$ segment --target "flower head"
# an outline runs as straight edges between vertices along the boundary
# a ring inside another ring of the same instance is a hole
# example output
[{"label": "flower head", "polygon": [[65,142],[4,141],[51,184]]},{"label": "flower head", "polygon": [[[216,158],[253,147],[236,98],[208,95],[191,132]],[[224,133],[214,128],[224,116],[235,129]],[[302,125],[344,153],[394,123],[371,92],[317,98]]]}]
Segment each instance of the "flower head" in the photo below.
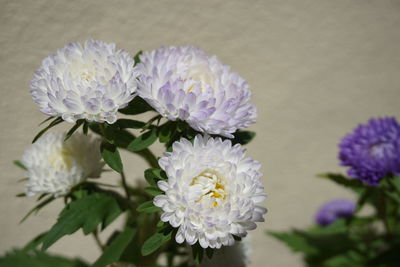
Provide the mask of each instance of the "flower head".
[{"label": "flower head", "polygon": [[38,193],[49,193],[58,196],[67,193],[71,188],[89,177],[99,177],[104,164],[101,159],[100,150],[100,140],[81,134],[74,134],[65,142],[65,134],[48,133],[37,140],[30,148],[26,150],[21,161],[27,170],[28,180],[26,190],[27,196],[32,196]]},{"label": "flower head", "polygon": [[138,94],[143,98],[162,115],[171,120],[181,119],[188,122],[191,127],[198,131],[213,134],[219,134],[231,138],[237,129],[248,127],[254,120],[256,116],[255,106],[249,103],[251,95],[247,82],[236,73],[232,72],[229,66],[223,65],[215,56],[210,57],[201,49],[189,46],[180,47],[163,47],[157,50],[145,53],[140,57],[141,63],[134,67],[139,76],[138,89]]},{"label": "flower head", "polygon": [[338,219],[341,218],[348,218],[352,217],[356,207],[355,203],[352,201],[347,200],[343,199],[337,199],[328,202],[321,206],[316,215],[315,218],[316,223],[317,223],[322,226],[326,226],[332,223]]},{"label": "flower head", "polygon": [[344,137],[339,145],[340,151],[339,157],[342,165],[350,167],[348,171],[349,176],[359,179],[365,183],[372,186],[378,185],[381,179],[387,175],[393,174],[395,175],[400,174],[400,126],[395,118],[379,118],[377,119],[370,119],[368,123],[363,125],[359,125],[353,132]]},{"label": "flower head", "polygon": [[79,119],[84,119],[91,121],[115,123],[117,110],[124,107],[133,99],[136,88],[136,78],[133,72],[134,59],[127,52],[115,49],[115,44],[99,41],[89,40],[83,45],[76,43],[70,43],[63,48],[45,58],[30,84],[32,97],[43,113],[52,116],[61,116],[64,120],[72,123]]},{"label": "flower head", "polygon": [[217,248],[234,244],[233,235],[242,237],[246,235],[248,230],[252,230],[256,228],[255,222],[262,222],[266,209],[257,205],[266,198],[263,185],[261,183],[260,163],[250,158],[246,158],[245,151],[239,144],[233,146],[229,140],[223,141],[219,138],[210,138],[197,135],[193,144],[186,139],[173,143],[173,152],[167,152],[159,161],[160,166],[166,173],[169,181],[158,181],[158,187],[166,193],[154,197],[154,205],[162,208],[161,220],[169,223],[178,230],[175,238],[178,243],[182,243],[186,240],[188,244],[193,245],[198,241],[203,248]]}]

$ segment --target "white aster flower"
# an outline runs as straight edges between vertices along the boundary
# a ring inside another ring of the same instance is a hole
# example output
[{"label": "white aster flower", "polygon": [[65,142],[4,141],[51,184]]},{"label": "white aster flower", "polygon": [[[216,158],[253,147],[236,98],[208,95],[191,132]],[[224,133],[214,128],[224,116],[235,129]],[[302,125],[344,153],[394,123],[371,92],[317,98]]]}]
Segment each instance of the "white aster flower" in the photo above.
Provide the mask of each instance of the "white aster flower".
[{"label": "white aster flower", "polygon": [[221,249],[214,251],[212,259],[207,258],[209,257],[204,257],[202,262],[200,266],[203,267],[218,267],[222,266],[237,267],[243,267],[248,266],[251,262],[251,249],[250,245],[249,234],[239,242],[236,242],[233,246],[223,247]]},{"label": "white aster flower", "polygon": [[100,148],[100,140],[86,135],[75,133],[65,142],[65,134],[48,133],[37,140],[30,148],[25,151],[21,162],[27,170],[28,180],[26,188],[26,195],[32,196],[38,193],[49,193],[57,196],[65,194],[73,187],[89,177],[99,177],[104,164],[101,159]]},{"label": "white aster flower", "polygon": [[256,117],[256,111],[255,106],[249,103],[251,95],[247,82],[236,73],[232,72],[229,66],[223,65],[215,56],[210,57],[201,49],[189,46],[163,47],[155,51],[147,52],[140,56],[141,63],[136,66],[135,70],[139,75],[138,90],[139,96],[143,98],[163,116],[171,120],[181,119],[188,122],[191,127],[199,131],[212,134],[219,134],[231,138],[236,130],[248,127]]},{"label": "white aster flower", "polygon": [[263,201],[266,197],[260,178],[262,174],[259,171],[260,163],[250,158],[246,158],[245,151],[239,144],[233,146],[229,140],[223,141],[219,138],[210,138],[197,135],[193,144],[186,139],[173,143],[173,152],[168,152],[159,160],[159,164],[168,176],[168,181],[158,181],[158,187],[166,193],[154,197],[154,204],[163,210],[161,220],[178,229],[175,239],[179,244],[185,241],[192,246],[198,241],[203,248],[218,248],[235,244],[233,235],[244,237],[248,231],[256,228],[255,222],[262,222],[266,209],[255,204]]},{"label": "white aster flower", "polygon": [[76,43],[71,43],[44,59],[40,68],[36,71],[33,79],[30,84],[32,97],[43,113],[52,116],[61,116],[66,121],[72,123],[79,119],[84,119],[91,121],[115,123],[117,110],[124,107],[133,99],[136,88],[136,78],[133,72],[134,61],[130,54],[121,50],[116,50],[115,44],[99,41],[89,40],[83,45]]}]

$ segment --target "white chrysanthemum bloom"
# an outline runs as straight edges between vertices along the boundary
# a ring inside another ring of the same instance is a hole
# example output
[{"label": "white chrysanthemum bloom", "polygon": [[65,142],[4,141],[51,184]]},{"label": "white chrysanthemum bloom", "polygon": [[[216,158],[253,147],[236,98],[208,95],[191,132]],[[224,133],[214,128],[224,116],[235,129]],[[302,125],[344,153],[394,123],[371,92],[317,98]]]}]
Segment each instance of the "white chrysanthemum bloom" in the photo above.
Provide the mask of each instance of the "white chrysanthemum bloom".
[{"label": "white chrysanthemum bloom", "polygon": [[212,259],[207,258],[209,257],[204,257],[202,262],[200,266],[203,267],[218,267],[222,266],[237,267],[244,267],[248,266],[251,262],[251,249],[250,245],[249,234],[239,242],[235,242],[234,246],[224,247],[220,248],[222,249],[216,250],[213,254]]},{"label": "white chrysanthemum bloom", "polygon": [[255,121],[256,115],[256,107],[249,103],[251,95],[248,83],[236,73],[232,72],[229,66],[223,65],[215,56],[210,57],[201,49],[190,46],[182,46],[180,47],[162,47],[157,50],[145,53],[140,56],[141,63],[134,67],[139,76],[138,89],[138,95],[144,99],[163,116],[171,120],[181,119],[188,122],[191,127],[199,131],[212,134],[217,134],[232,138],[232,134],[238,129],[245,128]]},{"label": "white chrysanthemum bloom", "polygon": [[36,71],[33,79],[30,84],[32,97],[43,113],[52,116],[61,116],[66,121],[72,123],[79,119],[91,121],[114,123],[117,118],[117,110],[126,106],[134,98],[136,89],[136,78],[133,71],[134,61],[130,54],[121,50],[116,50],[115,44],[92,40],[88,40],[82,45],[78,43],[71,43],[44,59],[40,68]]},{"label": "white chrysanthemum bloom", "polygon": [[223,141],[219,138],[210,138],[197,135],[193,144],[185,138],[173,143],[173,152],[167,152],[159,161],[159,165],[166,173],[169,181],[159,181],[158,186],[166,194],[159,195],[154,198],[154,204],[163,210],[161,220],[169,223],[178,230],[175,238],[178,243],[182,243],[186,240],[188,244],[193,245],[198,241],[203,248],[218,248],[235,244],[233,235],[244,237],[248,231],[256,228],[255,222],[262,222],[266,209],[256,204],[262,201],[266,198],[260,179],[262,175],[259,170],[261,165],[258,161],[245,157],[246,152],[239,144],[232,146],[231,141],[227,140]]},{"label": "white chrysanthemum bloom", "polygon": [[28,180],[26,188],[26,195],[32,196],[38,193],[47,193],[59,196],[68,193],[71,188],[89,177],[99,177],[104,165],[100,152],[100,139],[76,133],[64,142],[65,134],[48,133],[37,140],[30,148],[26,150],[21,161],[27,170]]}]

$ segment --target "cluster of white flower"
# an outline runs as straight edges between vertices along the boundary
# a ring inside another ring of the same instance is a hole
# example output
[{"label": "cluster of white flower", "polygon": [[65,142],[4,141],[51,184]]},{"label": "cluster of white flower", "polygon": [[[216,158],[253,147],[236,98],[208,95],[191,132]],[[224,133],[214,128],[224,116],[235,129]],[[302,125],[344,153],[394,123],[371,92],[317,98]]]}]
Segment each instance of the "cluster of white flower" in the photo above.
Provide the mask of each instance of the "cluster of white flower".
[{"label": "cluster of white flower", "polygon": [[61,134],[49,133],[38,139],[30,148],[25,151],[21,162],[27,170],[29,180],[27,184],[26,193],[29,197],[39,193],[49,193],[58,196],[67,193],[71,187],[75,186],[89,177],[99,177],[104,164],[101,159],[100,150],[100,140],[92,137],[81,134],[75,134],[65,141],[65,134]]},{"label": "cluster of white flower", "polygon": [[256,228],[255,222],[262,222],[266,209],[255,204],[263,201],[266,197],[260,179],[261,175],[259,171],[260,163],[245,156],[245,150],[238,144],[233,146],[229,140],[223,141],[219,138],[210,138],[197,135],[193,144],[186,139],[173,143],[173,152],[166,152],[164,157],[159,160],[159,164],[168,176],[168,181],[158,181],[158,187],[166,193],[154,197],[154,204],[164,211],[160,220],[170,223],[174,227],[179,227],[176,237],[178,243],[186,242],[191,245],[198,241],[203,248],[216,248],[235,244],[233,235],[244,237],[248,231]]},{"label": "cluster of white flower", "polygon": [[[138,94],[163,116],[171,120],[185,120],[192,128],[205,134],[196,136],[193,144],[184,138],[173,144],[173,150],[159,160],[159,165],[167,174],[168,180],[158,182],[158,187],[166,193],[154,197],[154,204],[163,210],[161,220],[178,229],[175,239],[179,243],[187,242],[190,246],[198,242],[204,248],[218,248],[234,245],[234,236],[245,237],[248,231],[256,228],[256,222],[263,222],[266,209],[257,205],[266,198],[260,179],[260,163],[245,156],[245,150],[239,145],[232,145],[231,141],[218,138],[211,138],[206,134],[216,134],[231,138],[236,131],[249,126],[256,119],[256,109],[250,102],[251,93],[247,82],[214,57],[210,57],[201,49],[189,46],[179,47],[163,47],[157,50],[144,53],[140,58],[141,62],[134,67],[133,58],[126,52],[115,49],[115,45],[89,39],[85,44],[71,43],[45,59],[31,82],[31,94],[41,111],[48,115],[61,117],[68,122],[75,122],[79,119],[90,121],[113,123],[117,120],[117,111],[127,105]],[[103,165],[99,151],[99,140],[75,133],[66,143],[63,134],[49,134],[42,137],[25,152],[22,162],[28,171],[29,180],[26,194],[49,193],[59,196],[66,193],[75,185],[87,178],[99,176]]]}]

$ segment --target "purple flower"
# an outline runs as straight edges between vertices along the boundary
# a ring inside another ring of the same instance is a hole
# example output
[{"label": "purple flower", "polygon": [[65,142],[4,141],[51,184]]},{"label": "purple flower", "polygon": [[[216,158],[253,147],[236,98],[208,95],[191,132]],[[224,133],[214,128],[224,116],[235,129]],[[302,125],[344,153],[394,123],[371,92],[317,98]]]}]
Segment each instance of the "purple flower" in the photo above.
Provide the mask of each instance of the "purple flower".
[{"label": "purple flower", "polygon": [[366,184],[373,186],[378,185],[381,179],[387,175],[391,174],[396,175],[400,174],[400,126],[394,117],[370,119],[367,124],[358,126],[353,132],[344,137],[339,145],[340,151],[339,157],[341,161],[341,165],[351,167],[348,171],[349,176],[359,179]]},{"label": "purple flower", "polygon": [[321,206],[316,215],[315,218],[316,223],[322,226],[326,226],[332,223],[338,219],[341,218],[348,218],[352,217],[353,214],[356,206],[354,202],[349,200],[341,199],[337,199],[328,202]]}]

